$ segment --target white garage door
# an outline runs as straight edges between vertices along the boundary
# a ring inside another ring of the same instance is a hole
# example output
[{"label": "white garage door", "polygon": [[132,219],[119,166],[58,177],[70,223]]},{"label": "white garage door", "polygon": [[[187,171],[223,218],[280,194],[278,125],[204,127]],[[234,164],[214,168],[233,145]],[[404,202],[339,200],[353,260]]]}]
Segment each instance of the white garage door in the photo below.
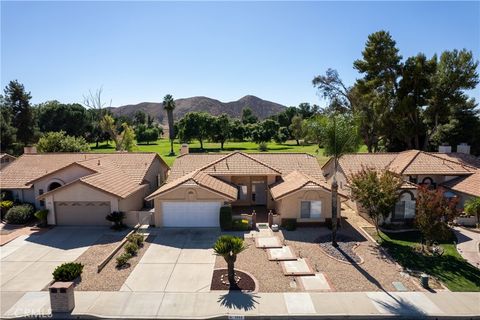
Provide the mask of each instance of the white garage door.
[{"label": "white garage door", "polygon": [[219,211],[221,206],[221,202],[163,202],[162,206],[163,220],[163,226],[168,227],[219,227]]}]

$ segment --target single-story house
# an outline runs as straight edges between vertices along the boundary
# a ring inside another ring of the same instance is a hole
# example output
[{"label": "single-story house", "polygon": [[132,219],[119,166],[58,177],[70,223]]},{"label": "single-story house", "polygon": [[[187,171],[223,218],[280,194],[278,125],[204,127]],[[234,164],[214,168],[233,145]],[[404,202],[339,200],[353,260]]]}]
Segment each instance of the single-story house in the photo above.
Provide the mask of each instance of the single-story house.
[{"label": "single-story house", "polygon": [[[384,223],[404,223],[412,220],[415,216],[417,189],[419,185],[426,185],[433,189],[439,186],[449,187],[453,192],[445,196],[456,196],[455,191],[464,192],[466,185],[470,193],[475,188],[478,159],[470,154],[426,152],[417,150],[408,150],[400,153],[366,153],[346,154],[339,159],[336,177],[339,185],[339,189],[351,196],[345,203],[367,219],[368,217],[357,201],[352,200],[349,186],[352,176],[365,168],[376,170],[386,170],[401,176],[404,181],[399,191],[399,200],[393,209],[392,214],[385,219]],[[328,182],[332,181],[334,174],[334,162],[331,158],[322,168],[323,173]],[[480,187],[477,183],[476,188],[477,194]]]},{"label": "single-story house", "polygon": [[25,153],[10,165],[0,171],[0,188],[4,191],[9,191],[14,200],[34,204],[37,209],[49,209],[48,224],[67,225],[104,225],[108,224],[104,216],[114,211],[122,211],[126,212],[139,210],[149,205],[144,198],[164,183],[169,168],[161,158],[155,153],[113,153],[109,154],[83,153]]},{"label": "single-story house", "polygon": [[9,154],[5,153],[1,153],[0,156],[0,170],[6,167],[14,161],[16,160],[16,157],[13,156]]},{"label": "single-story house", "polygon": [[145,200],[153,200],[155,209],[154,222],[155,226],[174,227],[219,227],[219,208],[225,205],[267,211],[271,210],[282,219],[295,219],[300,223],[324,223],[326,218],[331,218],[331,191],[323,176],[316,157],[303,153],[250,153],[235,152],[227,154],[183,154],[176,159],[165,184],[148,196]]}]

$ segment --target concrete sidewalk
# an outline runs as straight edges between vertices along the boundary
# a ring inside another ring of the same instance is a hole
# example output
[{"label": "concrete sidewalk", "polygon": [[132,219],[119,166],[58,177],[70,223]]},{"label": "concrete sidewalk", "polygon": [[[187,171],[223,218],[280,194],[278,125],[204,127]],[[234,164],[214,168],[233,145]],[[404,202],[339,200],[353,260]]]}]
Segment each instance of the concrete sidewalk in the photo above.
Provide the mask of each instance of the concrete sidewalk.
[{"label": "concrete sidewalk", "polygon": [[[117,292],[76,292],[76,306],[72,314],[54,314],[55,318],[80,318],[85,317],[124,318],[207,318],[232,315],[245,316],[293,317],[298,316],[311,318],[318,317],[339,318],[356,316],[368,318],[382,318],[397,315],[410,319],[432,317],[436,318],[449,317],[461,317],[471,319],[480,315],[480,293],[456,293],[448,292],[432,293],[410,292],[388,292],[296,293],[263,293],[249,294],[238,292],[167,293]],[[2,318],[27,317],[51,317],[48,291],[17,293],[14,300],[12,292],[2,292]]]},{"label": "concrete sidewalk", "polygon": [[472,231],[470,231],[460,227],[454,227],[454,232],[457,238],[458,243],[457,244],[457,249],[464,259],[465,259],[471,264],[480,269],[480,255],[479,248],[480,238],[480,234]]}]

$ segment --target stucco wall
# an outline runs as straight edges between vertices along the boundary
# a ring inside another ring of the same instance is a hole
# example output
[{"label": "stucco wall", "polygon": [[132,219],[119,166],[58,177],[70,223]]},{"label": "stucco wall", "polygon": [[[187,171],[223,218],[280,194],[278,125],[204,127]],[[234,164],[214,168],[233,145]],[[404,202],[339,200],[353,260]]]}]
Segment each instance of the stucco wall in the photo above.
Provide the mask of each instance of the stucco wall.
[{"label": "stucco wall", "polygon": [[82,183],[75,183],[46,197],[45,202],[45,206],[49,211],[47,219],[49,224],[55,224],[55,216],[54,201],[66,201],[70,202],[75,201],[110,201],[110,206],[112,211],[119,211],[119,202],[117,197],[93,188],[86,185]]},{"label": "stucco wall", "polygon": [[38,207],[38,205],[36,201],[35,196],[34,187],[27,189],[7,189],[12,192],[12,196],[14,200],[17,200],[21,202],[27,202],[33,204],[37,207]]},{"label": "stucco wall", "polygon": [[148,186],[145,186],[145,187],[136,192],[128,197],[124,199],[120,199],[118,204],[120,212],[121,211],[126,212],[130,211],[139,210],[143,208],[143,204],[144,198],[146,195],[146,190],[149,190]]},{"label": "stucco wall", "polygon": [[154,199],[154,224],[158,227],[162,226],[162,202],[165,201],[225,201],[225,198],[218,194],[198,186],[181,186],[169,192],[165,193],[158,197]]},{"label": "stucco wall", "polygon": [[[42,189],[44,193],[48,192],[49,185],[53,182],[57,182],[63,185],[67,184],[76,180],[84,176],[92,174],[92,171],[78,165],[72,165],[61,170],[41,178],[34,183],[35,197],[40,196],[40,190]],[[36,205],[40,206],[40,200],[35,200]]]},{"label": "stucco wall", "polygon": [[[280,214],[281,219],[292,218],[296,218],[300,222],[324,222],[326,218],[331,218],[331,193],[325,189],[319,188],[308,190],[301,190],[294,193],[284,198],[277,201],[275,208],[277,214]],[[301,201],[306,200],[318,200],[322,201],[322,208],[321,217],[318,219],[300,219]],[[339,196],[338,207],[340,211],[340,198]]]},{"label": "stucco wall", "polygon": [[167,176],[168,168],[160,159],[156,158],[155,158],[147,172],[145,176],[145,180],[149,183],[149,188],[147,192],[145,192],[149,194],[153,192],[159,187],[158,182],[158,175],[160,175],[161,179],[161,183],[165,182]]}]

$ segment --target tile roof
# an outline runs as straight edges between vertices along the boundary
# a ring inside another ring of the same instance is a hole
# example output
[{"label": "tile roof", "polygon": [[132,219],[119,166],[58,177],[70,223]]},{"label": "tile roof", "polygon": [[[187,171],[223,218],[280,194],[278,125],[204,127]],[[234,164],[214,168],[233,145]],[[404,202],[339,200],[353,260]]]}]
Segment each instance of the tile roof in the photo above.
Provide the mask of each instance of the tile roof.
[{"label": "tile roof", "polygon": [[190,185],[192,184],[199,185],[212,191],[220,194],[232,200],[236,200],[238,195],[238,189],[233,185],[212,176],[204,172],[198,170],[189,173],[183,176],[169,182],[163,185],[158,189],[147,197],[146,196],[146,200],[151,200],[157,196],[163,194],[176,188],[183,185]]},{"label": "tile roof", "polygon": [[353,175],[359,172],[364,168],[366,169],[381,170],[385,169],[395,158],[397,155],[397,153],[359,153],[355,154],[347,154],[343,156],[339,159],[339,167],[346,175],[347,179]]},{"label": "tile roof", "polygon": [[278,175],[282,173],[272,166],[261,161],[257,158],[244,153],[237,152],[233,152],[199,169],[200,171],[208,173],[212,175]]},{"label": "tile roof", "polygon": [[465,193],[473,196],[480,197],[480,169],[474,172],[476,173],[466,177],[462,177],[451,180],[443,184],[446,187],[455,191]]},{"label": "tile roof", "polygon": [[439,157],[453,161],[459,162],[465,165],[471,166],[473,167],[480,168],[480,157],[477,157],[473,155],[469,154],[455,152],[453,153],[431,153],[433,154],[438,157]]},{"label": "tile roof", "polygon": [[[272,196],[275,200],[282,198],[291,193],[299,190],[305,187],[319,187],[323,188],[327,190],[332,190],[325,181],[319,180],[306,175],[300,172],[295,170],[284,176],[282,181],[277,183],[273,186],[270,189]],[[345,196],[340,189],[338,194]]]},{"label": "tile roof", "polygon": [[89,168],[93,173],[78,179],[84,183],[123,198],[140,189],[143,182],[144,178],[154,159],[159,156],[155,153],[118,153],[106,154],[84,153],[50,153],[42,154],[24,154],[9,166],[0,172],[0,187],[6,189],[27,188],[31,188],[31,182],[42,177],[60,170],[74,164]]}]

